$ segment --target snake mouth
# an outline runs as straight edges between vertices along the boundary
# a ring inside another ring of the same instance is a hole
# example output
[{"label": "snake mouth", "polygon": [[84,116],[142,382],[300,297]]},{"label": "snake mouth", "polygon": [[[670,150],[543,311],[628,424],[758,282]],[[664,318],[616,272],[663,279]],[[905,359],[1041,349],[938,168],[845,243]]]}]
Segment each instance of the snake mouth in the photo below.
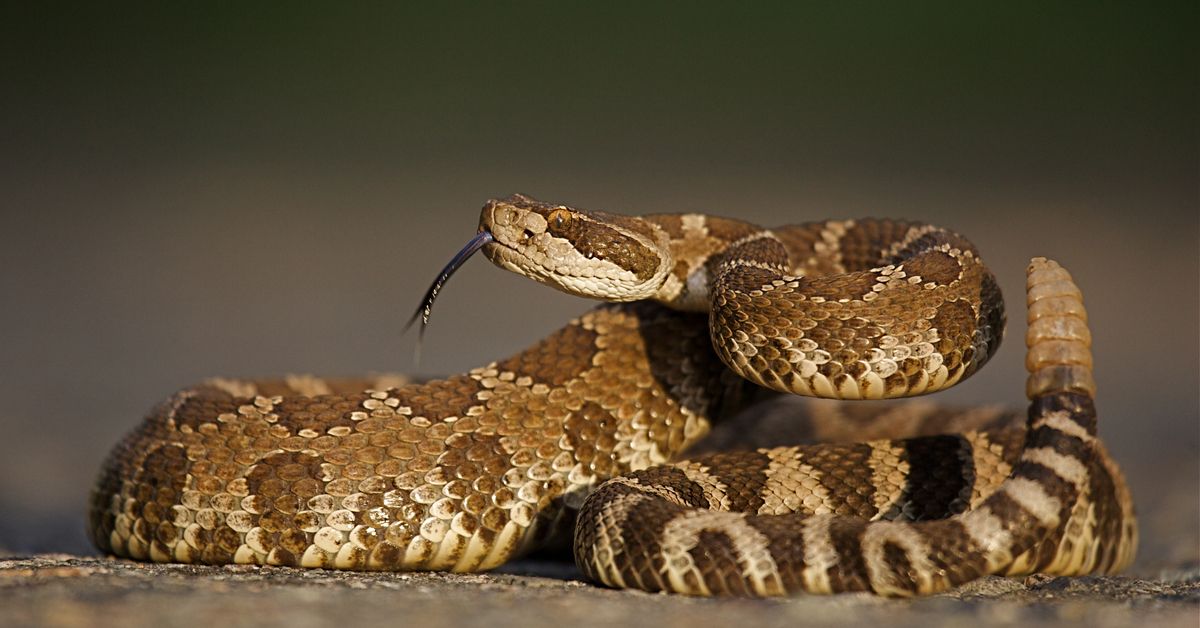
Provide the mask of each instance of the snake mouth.
[{"label": "snake mouth", "polygon": [[486,245],[496,240],[489,230],[481,230],[451,259],[441,271],[426,292],[420,304],[404,328],[405,333],[420,318],[421,324],[419,333],[422,337],[430,318],[433,304],[443,287],[454,273],[473,255]]}]

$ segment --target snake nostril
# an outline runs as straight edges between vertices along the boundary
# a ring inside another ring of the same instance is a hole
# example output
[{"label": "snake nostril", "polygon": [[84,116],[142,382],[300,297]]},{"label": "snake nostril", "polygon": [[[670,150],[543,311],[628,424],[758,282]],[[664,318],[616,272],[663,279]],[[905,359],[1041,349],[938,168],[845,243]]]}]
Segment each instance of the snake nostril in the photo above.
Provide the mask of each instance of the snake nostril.
[{"label": "snake nostril", "polygon": [[534,237],[535,233],[531,229],[525,228],[522,233],[522,241],[526,241]]}]

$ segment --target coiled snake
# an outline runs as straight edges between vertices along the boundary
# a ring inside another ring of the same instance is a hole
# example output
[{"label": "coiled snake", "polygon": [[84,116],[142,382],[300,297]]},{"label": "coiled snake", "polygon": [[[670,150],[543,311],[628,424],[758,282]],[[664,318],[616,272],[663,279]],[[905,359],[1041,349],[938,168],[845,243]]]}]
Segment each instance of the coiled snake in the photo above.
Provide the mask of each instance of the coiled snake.
[{"label": "coiled snake", "polygon": [[720,453],[672,463],[746,396],[744,379],[777,391],[845,399],[897,397],[937,391],[970,375],[996,350],[1005,320],[997,284],[968,240],[932,225],[887,220],[827,221],[768,230],[740,221],[691,214],[630,217],[574,209],[517,195],[485,205],[477,236],[430,291],[425,312],[448,273],[479,247],[495,264],[569,292],[610,300],[510,359],[442,380],[404,384],[393,378],[341,380],[294,377],[278,380],[215,380],[177,393],[152,412],[108,457],[90,500],[89,534],[102,551],[142,560],[392,570],[487,570],[539,544],[580,511],[573,533],[576,562],[585,575],[606,585],[697,594],[770,595],[868,590],[887,595],[928,594],[989,574],[1113,572],[1132,561],[1137,538],[1132,503],[1121,474],[1096,437],[1089,335],[1080,293],[1064,269],[1039,257],[1028,268],[1028,419],[1024,424],[902,439]]}]

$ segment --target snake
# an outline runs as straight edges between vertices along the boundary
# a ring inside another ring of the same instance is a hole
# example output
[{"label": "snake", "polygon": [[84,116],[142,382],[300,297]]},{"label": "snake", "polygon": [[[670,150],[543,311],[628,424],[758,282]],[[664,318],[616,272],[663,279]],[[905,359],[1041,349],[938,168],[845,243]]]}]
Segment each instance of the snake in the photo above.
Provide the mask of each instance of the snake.
[{"label": "snake", "polygon": [[[621,215],[515,196],[487,201],[475,236],[435,281],[418,312],[427,323],[434,297],[451,274],[478,250],[498,266],[568,293],[606,301],[514,356],[444,379],[413,381],[398,374],[339,379],[300,375],[262,379],[215,378],[170,395],[110,451],[89,498],[87,531],[101,552],[155,562],[274,565],[326,569],[486,571],[539,547],[569,544],[581,574],[604,586],[699,595],[769,596],[867,591],[886,596],[927,595],[988,575],[1115,573],[1132,563],[1138,539],[1133,502],[1121,471],[1098,437],[1090,334],[1080,290],[1065,267],[1047,258],[1033,258],[1026,272],[1028,413],[1014,420],[941,433],[933,428],[893,436],[883,424],[859,442],[820,443],[687,455],[714,426],[726,425],[765,391],[847,400],[888,399],[936,392],[969,377],[997,351],[1006,321],[998,282],[969,241],[952,231],[920,222],[885,219],[827,220],[770,228],[705,214]],[[909,418],[947,415],[922,405]],[[480,310],[480,326],[501,334]]]}]

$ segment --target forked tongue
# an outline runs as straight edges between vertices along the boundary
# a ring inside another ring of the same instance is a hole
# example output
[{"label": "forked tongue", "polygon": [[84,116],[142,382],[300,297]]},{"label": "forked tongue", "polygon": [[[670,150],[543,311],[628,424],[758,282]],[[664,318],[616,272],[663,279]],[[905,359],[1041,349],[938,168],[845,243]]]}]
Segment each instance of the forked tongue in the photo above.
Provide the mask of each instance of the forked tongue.
[{"label": "forked tongue", "polygon": [[442,270],[425,294],[419,306],[407,323],[404,329],[405,334],[419,318],[421,322],[419,333],[414,355],[414,363],[419,362],[421,346],[425,329],[429,322],[433,304],[444,285],[450,278],[468,259],[485,245],[495,240],[489,231],[481,231],[474,236],[449,262]]}]

